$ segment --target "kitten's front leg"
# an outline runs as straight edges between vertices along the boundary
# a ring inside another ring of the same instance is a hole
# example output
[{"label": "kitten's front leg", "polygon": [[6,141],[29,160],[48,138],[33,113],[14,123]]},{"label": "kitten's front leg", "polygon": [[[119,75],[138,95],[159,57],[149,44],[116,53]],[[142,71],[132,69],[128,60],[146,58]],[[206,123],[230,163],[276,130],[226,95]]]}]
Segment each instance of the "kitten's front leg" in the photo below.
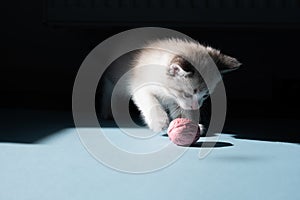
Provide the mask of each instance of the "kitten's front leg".
[{"label": "kitten's front leg", "polygon": [[143,116],[145,121],[150,129],[154,131],[155,132],[159,132],[167,128],[169,124],[169,119],[167,114],[162,106],[156,97],[152,94],[147,91],[140,90],[136,92],[135,92],[132,98],[134,102],[137,106],[141,112]]}]

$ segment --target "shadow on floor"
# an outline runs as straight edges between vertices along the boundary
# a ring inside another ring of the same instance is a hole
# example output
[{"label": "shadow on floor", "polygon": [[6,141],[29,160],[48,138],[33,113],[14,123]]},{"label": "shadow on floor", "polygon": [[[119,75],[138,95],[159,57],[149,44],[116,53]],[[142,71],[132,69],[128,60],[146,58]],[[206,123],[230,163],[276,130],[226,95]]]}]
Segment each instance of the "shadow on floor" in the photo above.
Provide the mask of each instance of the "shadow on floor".
[{"label": "shadow on floor", "polygon": [[[189,147],[200,148],[217,148],[224,147],[233,146],[233,144],[226,142],[212,142],[206,141],[208,142],[197,142],[189,146]],[[161,135],[164,137],[168,137],[168,135],[166,134]]]},{"label": "shadow on floor", "polygon": [[11,109],[1,109],[0,114],[0,122],[1,120],[0,129],[0,142],[26,143],[35,143],[44,138],[62,129],[70,127],[74,127],[73,123],[72,114],[68,112],[46,111],[33,110]]},{"label": "shadow on floor", "polygon": [[198,142],[196,143],[191,145],[190,147],[201,148],[215,148],[226,147],[233,146],[233,144],[226,142]]},{"label": "shadow on floor", "polygon": [[261,141],[284,142],[300,144],[300,120],[290,119],[231,119],[227,120],[224,128],[222,133],[228,134],[232,134],[234,138],[239,139],[259,140]]}]

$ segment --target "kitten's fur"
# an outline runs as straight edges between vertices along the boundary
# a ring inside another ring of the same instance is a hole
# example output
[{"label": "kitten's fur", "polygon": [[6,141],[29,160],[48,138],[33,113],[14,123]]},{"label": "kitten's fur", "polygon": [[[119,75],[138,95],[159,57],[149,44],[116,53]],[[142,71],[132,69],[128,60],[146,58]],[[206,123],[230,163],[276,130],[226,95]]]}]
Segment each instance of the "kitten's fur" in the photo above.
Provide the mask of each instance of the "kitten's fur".
[{"label": "kitten's fur", "polygon": [[[170,120],[180,117],[188,118],[199,124],[199,109],[204,101],[209,95],[206,85],[201,76],[195,68],[200,69],[202,75],[210,70],[209,60],[213,60],[222,74],[223,73],[239,68],[240,64],[236,59],[222,54],[217,50],[210,47],[206,47],[195,41],[187,41],[179,39],[163,39],[148,43],[144,48],[134,55],[134,61],[130,66],[129,78],[126,81],[126,86],[125,93],[131,95],[133,101],[140,111],[148,127],[155,132],[160,132],[168,127]],[[209,77],[214,89],[220,80],[213,77]],[[113,78],[123,74],[118,70],[112,70]],[[108,78],[109,82],[116,82],[112,78]],[[104,108],[110,107],[105,105],[100,105]]]}]

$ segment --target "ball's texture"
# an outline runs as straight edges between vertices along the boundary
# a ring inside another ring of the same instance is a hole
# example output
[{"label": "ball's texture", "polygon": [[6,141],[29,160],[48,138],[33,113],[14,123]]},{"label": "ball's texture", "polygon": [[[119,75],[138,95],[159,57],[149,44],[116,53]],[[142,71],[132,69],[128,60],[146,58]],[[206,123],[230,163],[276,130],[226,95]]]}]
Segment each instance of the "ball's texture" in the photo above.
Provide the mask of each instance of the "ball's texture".
[{"label": "ball's texture", "polygon": [[190,120],[191,119],[181,118],[176,118],[178,119],[174,119],[169,125],[167,132],[169,137],[172,142],[178,145],[183,146],[188,146],[196,142],[200,137],[200,129],[198,125]]}]

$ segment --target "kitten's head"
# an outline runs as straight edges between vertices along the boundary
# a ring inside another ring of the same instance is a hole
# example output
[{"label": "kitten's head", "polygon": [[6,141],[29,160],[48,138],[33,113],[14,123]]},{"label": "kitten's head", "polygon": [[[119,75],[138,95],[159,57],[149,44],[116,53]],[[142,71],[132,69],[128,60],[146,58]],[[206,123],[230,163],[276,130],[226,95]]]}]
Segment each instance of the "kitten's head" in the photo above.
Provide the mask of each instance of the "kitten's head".
[{"label": "kitten's head", "polygon": [[[169,65],[167,73],[168,75],[170,86],[169,90],[171,95],[181,108],[188,110],[194,110],[199,109],[202,105],[205,99],[209,98],[209,92],[207,87],[203,79],[199,73],[192,64],[181,56],[174,56]],[[225,55],[220,53],[221,52],[210,47],[207,47],[207,52],[210,58],[202,57],[202,59],[212,59],[215,63],[222,74],[232,71],[238,68],[241,64],[234,58]],[[217,80],[212,80],[213,86],[213,90],[220,81],[216,79]],[[204,65],[210,62],[201,62],[201,65]],[[204,66],[200,67],[204,69],[208,67]]]}]

